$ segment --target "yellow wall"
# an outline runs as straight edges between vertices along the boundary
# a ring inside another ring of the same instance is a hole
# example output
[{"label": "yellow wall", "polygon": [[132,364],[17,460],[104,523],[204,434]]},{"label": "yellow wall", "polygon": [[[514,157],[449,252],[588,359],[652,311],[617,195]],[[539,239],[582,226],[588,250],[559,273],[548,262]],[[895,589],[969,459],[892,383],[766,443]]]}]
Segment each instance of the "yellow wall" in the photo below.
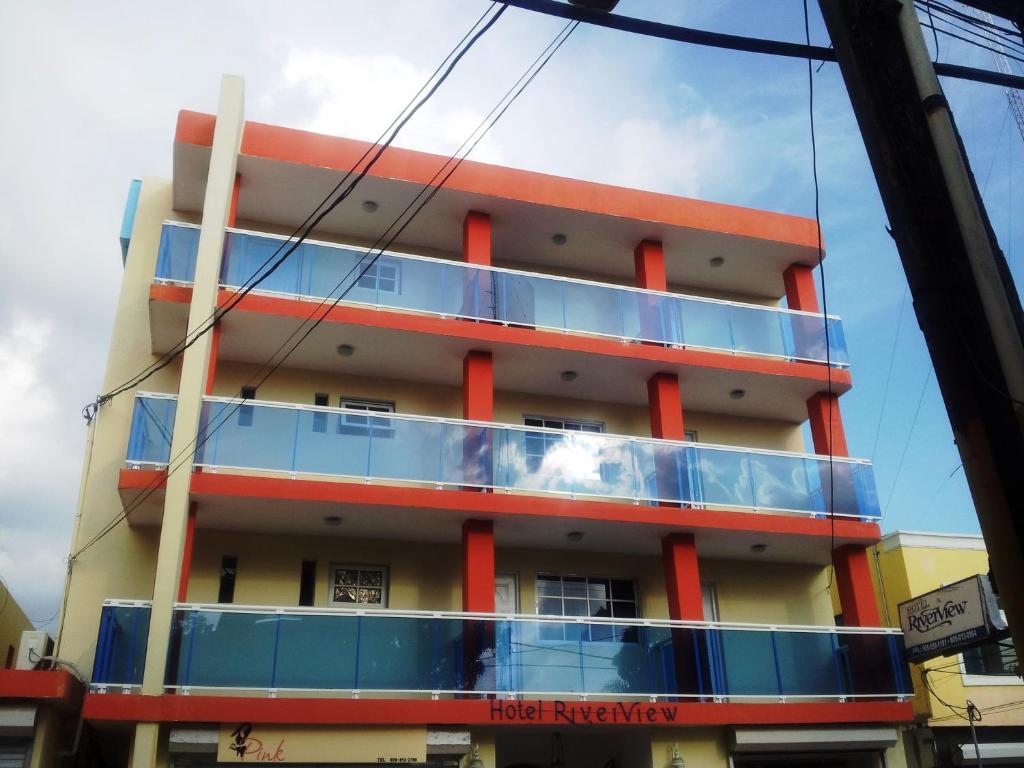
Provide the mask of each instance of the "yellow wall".
[{"label": "yellow wall", "polygon": [[0,613],[0,669],[6,661],[9,649],[13,649],[11,661],[12,667],[16,659],[22,632],[33,628],[32,624],[7,588],[6,584],[0,580],[0,605],[5,606]]},{"label": "yellow wall", "polygon": [[[988,555],[981,547],[981,537],[950,537],[951,542],[961,543],[973,539],[974,547],[952,546],[938,546],[943,537],[925,534],[925,539],[916,539],[931,546],[892,546],[893,540],[891,536],[874,547],[878,565],[876,572],[876,588],[884,588],[886,605],[892,625],[899,625],[898,604],[939,587],[978,574],[988,573]],[[939,657],[911,667],[915,691],[915,712],[920,715],[932,717],[934,726],[960,726],[966,724],[925,688],[921,679],[922,669],[933,669],[928,678],[931,685],[941,699],[957,707],[964,707],[968,698],[983,711],[985,726],[1018,725],[1022,722],[1020,711],[984,713],[985,709],[1001,704],[1024,700],[1024,684],[998,685],[965,685],[958,663],[958,655]],[[903,534],[903,541],[914,542],[916,534]]]},{"label": "yellow wall", "polygon": [[[256,399],[312,405],[316,393],[328,393],[330,406],[338,407],[342,397],[391,401],[400,413],[449,418],[462,418],[462,392],[460,387],[296,369],[280,369],[257,390]],[[607,433],[644,437],[650,437],[650,420],[648,407],[566,398],[560,398],[508,391],[496,391],[494,421],[521,426],[525,415],[543,416],[603,422]],[[800,425],[788,422],[695,412],[686,412],[685,419],[687,429],[695,430],[700,442],[799,452],[804,450],[803,434]],[[217,367],[213,394],[225,397],[236,396],[242,386],[252,380],[259,366],[222,361]]]},{"label": "yellow wall", "polygon": [[[454,543],[421,543],[343,538],[339,536],[285,536],[199,529],[196,534],[188,601],[213,603],[217,600],[221,559],[225,556],[238,557],[235,604],[297,606],[302,560],[317,561],[315,606],[329,605],[328,581],[330,563],[381,565],[389,567],[389,608],[415,610],[461,610],[461,547]],[[831,625],[832,615],[821,567],[737,561],[701,560],[702,580],[715,584],[721,620],[741,622]],[[535,586],[538,573],[558,573],[631,579],[635,582],[642,615],[647,618],[668,619],[663,567],[660,557],[564,550],[499,548],[496,553],[496,571],[517,576],[521,613],[537,613]]]}]

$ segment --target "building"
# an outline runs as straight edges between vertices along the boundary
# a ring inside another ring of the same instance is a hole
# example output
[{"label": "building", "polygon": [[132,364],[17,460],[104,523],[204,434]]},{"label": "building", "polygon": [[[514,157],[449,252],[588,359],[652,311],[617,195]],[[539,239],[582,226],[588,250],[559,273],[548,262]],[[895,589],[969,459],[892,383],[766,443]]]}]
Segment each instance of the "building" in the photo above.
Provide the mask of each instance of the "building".
[{"label": "building", "polygon": [[[104,388],[129,387],[98,410],[58,655],[89,672],[83,715],[105,762],[143,767],[255,760],[312,763],[407,762],[497,768],[532,765],[705,766],[787,764],[862,766],[903,764],[898,725],[913,719],[899,633],[880,625],[866,549],[881,539],[870,464],[848,457],[838,396],[852,387],[840,321],[820,315],[812,271],[818,260],[816,224],[811,220],[466,162],[379,259],[365,251],[438,169],[443,157],[389,148],[348,201],[326,217],[314,236],[216,325],[137,386],[134,378],[225,305],[366,150],[366,143],[244,121],[242,81],[228,77],[215,115],[180,112],[174,142],[174,177],[135,184],[124,231],[125,269]],[[268,377],[268,362],[316,310],[325,318]],[[827,566],[832,560],[846,626],[834,623]],[[318,306],[340,283],[344,300]]]},{"label": "building", "polygon": [[[905,734],[909,760],[915,765],[926,767],[978,764],[968,721],[964,716],[968,700],[972,701],[981,713],[981,721],[976,724],[980,755],[985,765],[1024,765],[1024,686],[1012,640],[991,641],[953,656],[939,657],[911,667],[915,692],[914,709],[919,728]],[[885,536],[872,548],[880,601],[884,608],[887,624],[899,624],[898,604],[930,591],[971,576],[989,573],[988,555],[981,535],[958,535],[896,531]]]},{"label": "building", "polygon": [[32,624],[4,582],[0,581],[0,653],[3,659],[2,669],[14,669],[20,639],[22,632],[32,630]]}]

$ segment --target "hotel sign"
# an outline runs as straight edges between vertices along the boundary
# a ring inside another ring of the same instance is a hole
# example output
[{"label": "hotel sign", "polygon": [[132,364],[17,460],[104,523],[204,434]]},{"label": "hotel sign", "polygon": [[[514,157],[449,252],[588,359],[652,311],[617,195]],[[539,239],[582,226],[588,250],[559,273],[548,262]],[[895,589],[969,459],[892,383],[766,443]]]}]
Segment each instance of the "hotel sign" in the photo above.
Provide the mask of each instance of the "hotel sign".
[{"label": "hotel sign", "polygon": [[426,727],[386,727],[334,728],[310,726],[268,726],[246,723],[226,723],[221,725],[218,740],[217,761],[221,763],[290,763],[375,764],[424,763],[426,759]]},{"label": "hotel sign", "polygon": [[978,575],[954,583],[899,604],[900,625],[904,633],[907,659],[914,662],[954,653],[964,648],[980,643],[1006,628],[1001,618],[987,576]]}]

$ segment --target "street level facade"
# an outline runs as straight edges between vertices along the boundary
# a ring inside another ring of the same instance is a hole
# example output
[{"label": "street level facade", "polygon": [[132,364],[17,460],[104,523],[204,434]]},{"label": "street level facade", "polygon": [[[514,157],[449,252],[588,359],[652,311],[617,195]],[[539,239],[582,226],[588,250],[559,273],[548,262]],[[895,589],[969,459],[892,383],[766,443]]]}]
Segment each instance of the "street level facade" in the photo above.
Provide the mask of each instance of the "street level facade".
[{"label": "street level facade", "polygon": [[[815,280],[820,241],[814,220],[610,186],[466,161],[392,240],[403,209],[434,184],[445,157],[389,147],[352,193],[297,248],[289,237],[370,147],[363,142],[246,121],[242,80],[225,77],[216,114],[180,112],[173,140],[173,177],[134,183],[122,237],[124,272],[103,391],[125,390],[101,406],[92,422],[64,616],[55,653],[84,673],[84,743],[110,764],[196,766],[252,761],[334,764],[645,766],[903,765],[902,728],[915,716],[900,632],[882,625],[867,550],[880,540],[878,500],[869,462],[848,455],[840,402],[853,380],[840,319],[822,316]],[[58,750],[39,745],[39,765],[59,765]]]}]

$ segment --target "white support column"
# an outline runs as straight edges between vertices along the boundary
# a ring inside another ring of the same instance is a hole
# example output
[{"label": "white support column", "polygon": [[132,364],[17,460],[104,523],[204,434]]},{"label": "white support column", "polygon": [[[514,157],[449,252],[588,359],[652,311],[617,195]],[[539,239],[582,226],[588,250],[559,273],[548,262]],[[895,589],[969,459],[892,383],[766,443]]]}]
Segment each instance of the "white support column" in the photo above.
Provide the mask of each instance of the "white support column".
[{"label": "white support column", "polygon": [[[207,333],[184,352],[171,447],[171,458],[176,468],[167,483],[154,585],[151,619],[142,689],[144,695],[162,694],[169,646],[172,607],[177,595],[188,519],[190,482],[203,393],[206,386],[212,334]],[[244,81],[241,77],[225,75],[222,80],[198,245],[197,263],[188,323],[189,330],[204,326],[216,306],[221,257],[231,204],[244,120]]]}]

